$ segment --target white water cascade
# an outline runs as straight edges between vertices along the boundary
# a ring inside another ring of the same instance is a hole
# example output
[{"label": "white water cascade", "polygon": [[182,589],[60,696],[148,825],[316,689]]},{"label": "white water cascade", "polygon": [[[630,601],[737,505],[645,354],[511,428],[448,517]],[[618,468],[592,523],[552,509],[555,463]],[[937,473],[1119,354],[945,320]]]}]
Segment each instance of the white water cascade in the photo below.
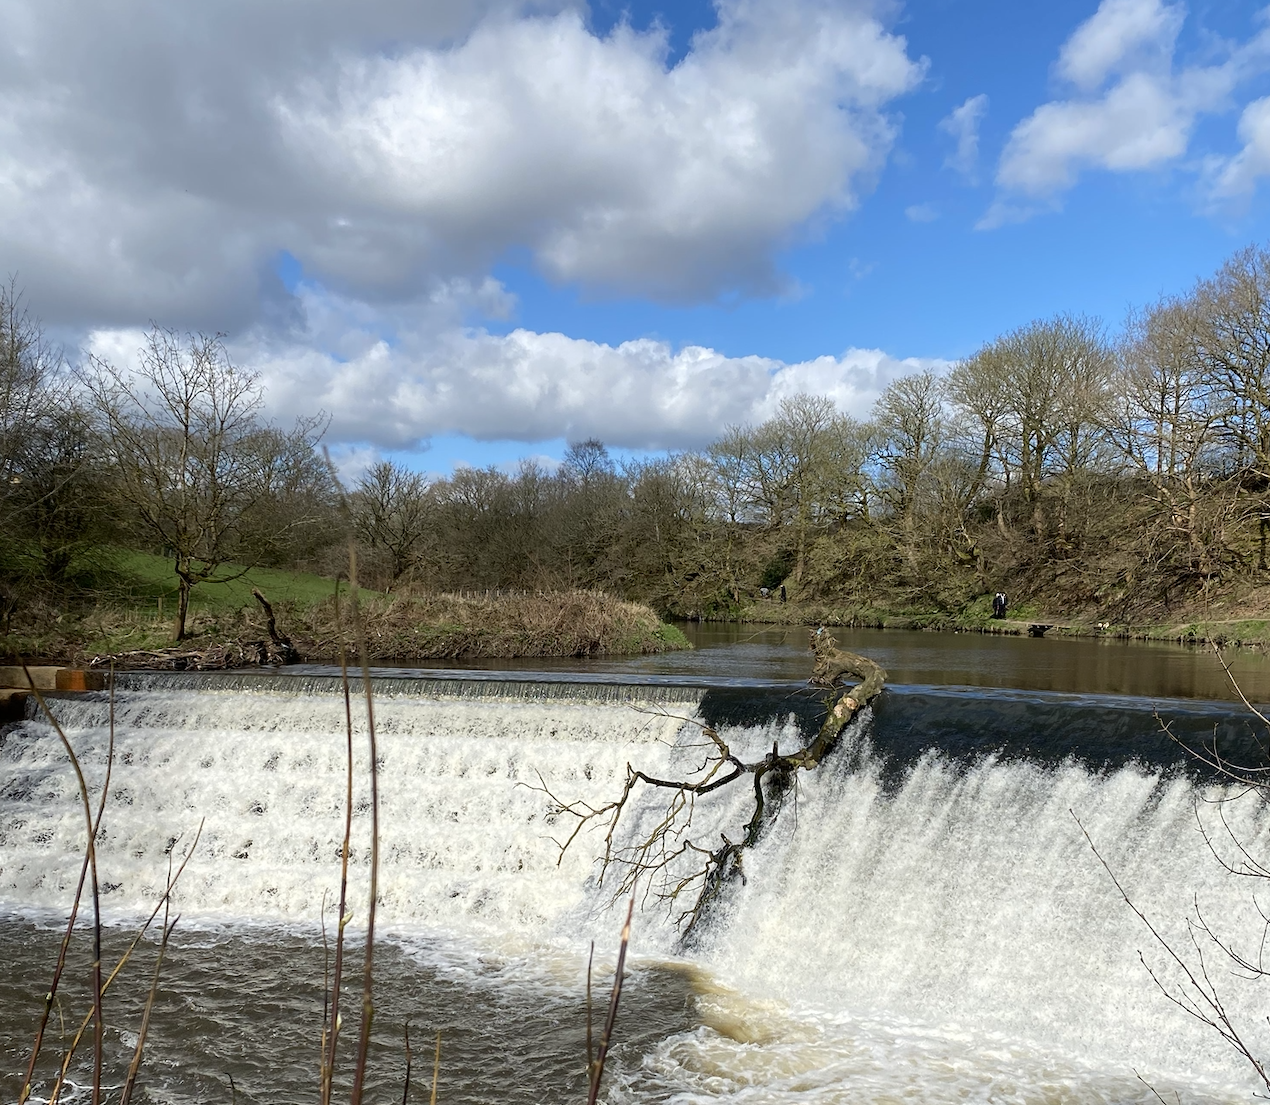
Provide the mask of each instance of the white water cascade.
[{"label": "white water cascade", "polygon": [[[929,751],[892,786],[875,755],[841,756],[801,780],[774,828],[744,862],[745,874],[685,951],[661,908],[647,902],[635,923],[636,962],[679,961],[695,972],[699,1028],[668,1037],[610,1085],[610,1101],[1149,1101],[1177,1090],[1184,1100],[1243,1100],[1254,1085],[1232,1050],[1160,995],[1137,955],[1174,981],[1150,935],[1123,902],[1080,831],[1079,820],[1132,898],[1181,947],[1194,906],[1252,955],[1262,929],[1250,881],[1226,876],[1196,831],[1195,800],[1218,793],[1132,765],[1100,776],[1079,765],[984,759],[967,768]],[[379,749],[382,928],[403,945],[506,961],[573,987],[589,939],[613,944],[620,913],[594,881],[601,834],[584,834],[562,858],[556,843],[573,829],[568,818],[549,819],[546,794],[598,804],[619,794],[628,762],[660,773],[697,758],[696,691],[650,688],[644,703],[596,698],[594,689],[560,687],[552,698],[501,697],[494,686],[484,695],[451,698],[379,693],[375,705]],[[117,704],[115,754],[99,858],[108,916],[122,922],[150,911],[167,877],[169,850],[180,857],[203,819],[203,834],[175,898],[186,924],[249,925],[314,932],[325,901],[331,923],[344,815],[344,700],[333,694],[158,689],[122,691]],[[78,874],[84,839],[83,809],[62,746],[45,722],[30,721],[6,734],[0,747],[0,909],[11,916],[46,917],[64,910]],[[100,695],[55,704],[92,787],[104,779],[110,712]],[[352,900],[363,914],[369,822],[364,721],[354,698],[357,771]],[[1213,975],[1250,1040],[1270,1055],[1258,985],[1240,981],[1206,949]],[[1261,856],[1270,837],[1270,817],[1251,799],[1222,807],[1236,836]],[[699,811],[699,840],[745,821],[748,783]],[[796,740],[791,721],[731,729],[726,736],[751,753]],[[868,741],[867,718],[849,739]]]}]

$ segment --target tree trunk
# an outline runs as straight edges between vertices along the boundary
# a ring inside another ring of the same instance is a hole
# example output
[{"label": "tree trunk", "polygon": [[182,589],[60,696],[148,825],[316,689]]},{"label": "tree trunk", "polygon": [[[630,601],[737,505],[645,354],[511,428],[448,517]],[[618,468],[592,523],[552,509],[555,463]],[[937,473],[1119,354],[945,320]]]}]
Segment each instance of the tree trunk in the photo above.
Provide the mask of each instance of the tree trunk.
[{"label": "tree trunk", "polygon": [[190,590],[192,585],[187,576],[178,572],[179,584],[178,589],[178,609],[176,617],[174,639],[178,643],[185,639]]}]

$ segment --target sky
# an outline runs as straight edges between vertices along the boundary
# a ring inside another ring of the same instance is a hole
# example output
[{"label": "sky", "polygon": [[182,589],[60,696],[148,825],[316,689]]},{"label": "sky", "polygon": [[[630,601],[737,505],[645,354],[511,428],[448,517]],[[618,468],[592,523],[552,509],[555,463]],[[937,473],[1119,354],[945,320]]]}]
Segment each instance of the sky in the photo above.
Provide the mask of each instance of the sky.
[{"label": "sky", "polygon": [[797,392],[824,394],[859,418],[896,375],[953,364],[1002,332],[1064,311],[1100,317],[1113,332],[1132,308],[1187,289],[1241,247],[1270,241],[1270,11],[1256,3],[1147,0],[859,0],[360,0],[229,0],[192,6],[161,0],[0,0],[0,266],[73,363],[91,354],[130,364],[148,325],[222,335],[235,361],[260,373],[269,418],[327,413],[326,441],[349,477],[382,456],[426,472],[562,456],[566,442],[598,437],[620,457],[702,447],[730,425],[759,422]]}]

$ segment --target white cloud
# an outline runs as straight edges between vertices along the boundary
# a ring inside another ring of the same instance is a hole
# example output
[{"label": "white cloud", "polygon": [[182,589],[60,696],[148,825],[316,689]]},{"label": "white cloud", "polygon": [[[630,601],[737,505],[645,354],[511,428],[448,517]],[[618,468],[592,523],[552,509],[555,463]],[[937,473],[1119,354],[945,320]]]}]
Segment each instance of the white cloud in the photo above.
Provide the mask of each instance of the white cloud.
[{"label": "white cloud", "polygon": [[334,412],[331,434],[335,439],[370,440],[384,448],[407,448],[437,432],[458,432],[483,440],[534,441],[596,437],[612,445],[640,450],[702,446],[732,423],[758,420],[771,414],[782,397],[806,390],[829,395],[844,409],[863,415],[890,377],[916,367],[875,350],[849,350],[845,354],[792,365],[762,357],[730,358],[703,346],[674,350],[667,343],[641,339],[613,346],[562,335],[517,329],[506,335],[450,332],[435,342],[370,343],[357,358],[342,362],[303,346],[263,351],[247,358],[261,368],[270,389],[270,408],[286,414],[320,405]]},{"label": "white cloud", "polygon": [[939,218],[939,212],[933,204],[927,203],[908,206],[905,210],[905,215],[913,223],[927,223],[935,221]]},{"label": "white cloud", "polygon": [[1145,73],[1130,74],[1100,99],[1092,102],[1066,101],[1045,104],[1015,128],[1000,162],[996,181],[1005,188],[1032,196],[1043,196],[1072,187],[1081,166],[1092,164],[1119,171],[1149,168],[1184,154],[1195,115],[1167,87]]},{"label": "white cloud", "polygon": [[1242,143],[1240,151],[1230,159],[1216,161],[1209,169],[1211,181],[1210,193],[1215,200],[1245,200],[1255,191],[1257,180],[1270,174],[1270,97],[1263,97],[1248,104],[1242,113],[1238,126],[1238,135]]},{"label": "white cloud", "polygon": [[[438,277],[477,277],[510,249],[524,249],[552,279],[670,299],[707,299],[725,291],[773,290],[780,285],[773,254],[817,219],[850,211],[873,180],[894,139],[886,105],[919,82],[923,69],[865,4],[809,0],[718,0],[718,26],[696,37],[684,58],[668,66],[663,32],[593,34],[569,0],[412,3],[376,0],[353,6],[318,0],[297,6],[244,0],[175,9],[164,0],[88,6],[71,0],[0,1],[0,250],[6,270],[16,270],[45,318],[55,324],[128,324],[156,317],[172,325],[235,330],[259,320],[274,257],[289,250],[312,276],[368,302],[411,299]],[[288,307],[279,289],[263,311]]]},{"label": "white cloud", "polygon": [[1138,55],[1143,64],[1155,63],[1167,71],[1177,37],[1185,17],[1184,6],[1164,4],[1157,0],[1103,0],[1095,14],[1077,28],[1061,49],[1057,67],[1058,73],[1081,90],[1090,91],[1097,88],[1129,58]]},{"label": "white cloud", "polygon": [[[392,318],[367,319],[361,305],[311,290],[302,294],[310,326],[286,338],[261,330],[229,343],[234,360],[260,371],[269,414],[283,421],[324,408],[332,417],[328,440],[337,444],[357,443],[383,450],[410,449],[436,434],[457,432],[483,440],[538,441],[597,437],[613,446],[636,449],[686,448],[706,444],[730,424],[768,418],[783,398],[804,391],[831,396],[842,410],[864,417],[881,390],[897,375],[944,364],[930,359],[901,360],[877,350],[850,349],[841,355],[792,364],[765,357],[730,357],[704,346],[674,347],[645,338],[612,345],[519,328],[504,335],[463,327],[458,320],[473,297],[490,290],[441,285],[419,308]],[[93,351],[127,365],[142,336],[130,331],[96,331],[89,342]],[[350,471],[373,460],[375,453],[354,449],[342,464]],[[328,335],[340,338],[338,348],[323,353]],[[383,336],[391,320],[393,338]]]},{"label": "white cloud", "polygon": [[[848,210],[890,145],[893,131],[878,108],[913,86],[921,70],[906,57],[904,43],[857,9],[731,1],[720,5],[720,26],[695,38],[690,53],[670,71],[663,66],[664,37],[619,28],[606,39],[595,38],[572,10],[550,18],[485,22],[460,48],[359,61],[344,66],[333,88],[310,87],[277,105],[283,138],[299,164],[344,208],[365,206],[418,224],[419,235],[403,249],[402,265],[449,253],[487,259],[513,243],[527,243],[551,278],[670,298],[702,296],[735,282],[772,288],[771,248],[821,210]],[[349,264],[333,241],[318,263],[340,272]]]},{"label": "white cloud", "polygon": [[978,226],[983,230],[1027,218],[1038,211],[1056,208],[1084,170],[1092,168],[1121,173],[1154,170],[1177,162],[1187,153],[1199,117],[1226,109],[1239,82],[1266,69],[1270,56],[1270,27],[1264,28],[1245,43],[1225,46],[1225,59],[1212,64],[1178,66],[1175,59],[1176,41],[1185,13],[1181,5],[1167,5],[1158,0],[1103,0],[1095,14],[1077,29],[1061,49],[1055,73],[1075,86],[1077,95],[1043,104],[1014,128],[999,161],[996,176],[998,195]]},{"label": "white cloud", "polygon": [[989,100],[987,94],[980,94],[969,98],[938,123],[939,130],[953,137],[956,143],[954,151],[946,158],[944,163],[974,184],[977,174],[980,124],[988,108]]}]

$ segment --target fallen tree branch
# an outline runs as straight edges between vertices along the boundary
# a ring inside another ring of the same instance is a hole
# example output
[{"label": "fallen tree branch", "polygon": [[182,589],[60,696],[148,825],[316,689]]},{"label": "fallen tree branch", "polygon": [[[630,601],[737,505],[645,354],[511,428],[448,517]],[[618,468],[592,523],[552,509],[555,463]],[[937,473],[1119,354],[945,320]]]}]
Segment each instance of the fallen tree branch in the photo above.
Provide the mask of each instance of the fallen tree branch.
[{"label": "fallen tree branch", "polygon": [[[829,689],[825,717],[814,737],[793,752],[783,754],[776,743],[764,758],[750,762],[739,757],[713,727],[697,721],[708,742],[701,766],[683,778],[663,778],[628,765],[622,792],[615,800],[596,806],[580,800],[567,801],[554,794],[540,776],[537,789],[548,797],[550,814],[577,820],[566,839],[558,842],[561,858],[586,827],[603,825],[605,832],[599,882],[616,875],[613,897],[635,896],[642,881],[644,901],[651,897],[672,907],[686,902],[675,921],[688,934],[730,880],[743,877],[742,858],[744,850],[756,844],[779,810],[781,801],[800,771],[813,770],[832,751],[845,727],[882,691],[887,673],[871,659],[836,648],[836,641],[821,628],[812,635],[811,648],[815,658],[811,684]],[[691,834],[697,800],[749,776],[753,790],[751,814],[736,840],[721,832],[722,843],[712,848],[701,843]],[[655,824],[631,843],[619,844],[616,836],[631,797],[650,788],[670,792]],[[847,675],[860,678],[859,684],[845,687]]]},{"label": "fallen tree branch", "polygon": [[284,665],[296,662],[299,656],[290,638],[279,633],[273,608],[260,589],[253,587],[252,594],[262,608],[266,616],[268,633],[272,647],[267,649],[268,658],[264,662],[272,664]]}]

